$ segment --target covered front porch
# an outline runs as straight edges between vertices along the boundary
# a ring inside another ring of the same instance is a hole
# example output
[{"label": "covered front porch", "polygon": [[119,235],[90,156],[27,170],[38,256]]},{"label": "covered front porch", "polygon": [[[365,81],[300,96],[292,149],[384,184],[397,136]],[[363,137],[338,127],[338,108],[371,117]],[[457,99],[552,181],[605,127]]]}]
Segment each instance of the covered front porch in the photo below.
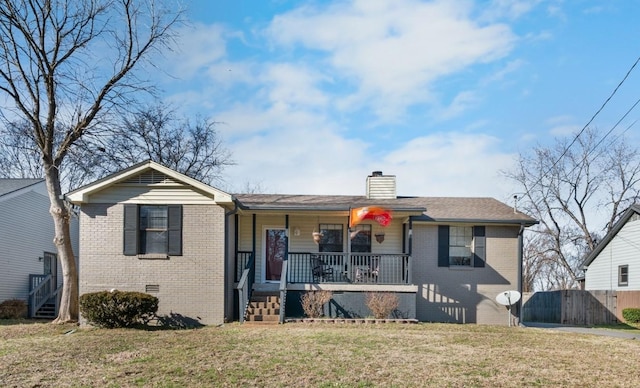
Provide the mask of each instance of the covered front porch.
[{"label": "covered front porch", "polygon": [[[344,253],[338,252],[334,253],[320,252],[288,252],[282,262],[278,263],[280,270],[280,276],[269,283],[279,282],[284,279],[287,284],[296,284],[305,283],[310,284],[327,283],[350,284],[354,283],[359,284],[402,285],[411,284],[411,256],[407,254],[369,253]],[[255,278],[255,262],[253,252],[241,251],[236,254],[236,282],[240,282],[244,270],[253,272]]]},{"label": "covered front porch", "polygon": [[273,309],[274,319],[283,324],[286,318],[293,316],[300,316],[300,301],[305,292],[325,290],[333,292],[333,297],[326,310],[327,316],[349,318],[368,316],[364,302],[367,292],[383,292],[394,293],[399,299],[401,307],[398,312],[400,318],[415,318],[415,302],[417,287],[411,283],[411,256],[407,254],[337,253],[288,252],[281,263],[279,281],[256,282],[256,273],[255,256],[252,252],[238,252],[236,264],[236,276],[238,295],[239,321],[244,322],[247,312],[253,309],[252,294],[273,295],[268,304],[264,302],[264,310]]}]

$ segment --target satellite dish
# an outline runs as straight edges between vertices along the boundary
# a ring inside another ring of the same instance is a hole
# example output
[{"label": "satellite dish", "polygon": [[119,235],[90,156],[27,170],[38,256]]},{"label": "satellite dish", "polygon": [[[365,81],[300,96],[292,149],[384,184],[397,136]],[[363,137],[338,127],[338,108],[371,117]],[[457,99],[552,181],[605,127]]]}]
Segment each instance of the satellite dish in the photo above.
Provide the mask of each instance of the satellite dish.
[{"label": "satellite dish", "polygon": [[499,293],[496,297],[496,301],[500,304],[506,306],[510,306],[516,303],[520,300],[521,295],[519,292],[514,290],[509,290],[511,291],[507,291]]},{"label": "satellite dish", "polygon": [[500,304],[506,306],[508,311],[508,323],[511,327],[511,306],[516,303],[520,300],[521,296],[520,292],[513,290],[506,291],[499,293],[496,297],[496,301]]}]

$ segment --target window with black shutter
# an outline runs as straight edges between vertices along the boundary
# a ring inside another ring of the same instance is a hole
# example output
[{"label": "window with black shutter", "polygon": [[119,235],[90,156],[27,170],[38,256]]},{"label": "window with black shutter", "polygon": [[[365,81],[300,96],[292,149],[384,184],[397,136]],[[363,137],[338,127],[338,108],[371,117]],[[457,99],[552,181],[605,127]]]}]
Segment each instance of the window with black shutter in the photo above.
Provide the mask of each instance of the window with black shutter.
[{"label": "window with black shutter", "polygon": [[124,205],[124,255],[151,254],[182,255],[182,205]]},{"label": "window with black shutter", "polygon": [[458,226],[440,225],[438,228],[438,267],[484,267],[486,259],[486,247],[485,226]]}]

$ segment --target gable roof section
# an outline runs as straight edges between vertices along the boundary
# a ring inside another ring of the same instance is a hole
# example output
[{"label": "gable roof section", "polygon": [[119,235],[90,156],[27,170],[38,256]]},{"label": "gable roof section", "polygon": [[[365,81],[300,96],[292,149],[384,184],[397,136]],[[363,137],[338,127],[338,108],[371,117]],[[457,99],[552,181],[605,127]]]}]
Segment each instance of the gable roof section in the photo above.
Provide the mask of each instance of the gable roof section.
[{"label": "gable roof section", "polygon": [[640,214],[640,204],[634,204],[627,209],[613,227],[598,244],[592,252],[587,255],[583,263],[583,267],[588,267],[595,259],[600,253],[618,233],[626,224],[629,220],[634,214]]},{"label": "gable roof section", "polygon": [[415,221],[434,222],[473,222],[519,224],[524,224],[528,226],[536,224],[538,221],[520,212],[514,212],[513,208],[492,198],[442,197],[398,197],[394,199],[368,199],[364,196],[336,196],[263,194],[235,194],[241,208],[249,210],[266,210],[281,211],[288,210],[347,211],[352,208],[375,205],[384,207],[394,211],[413,213]]},{"label": "gable roof section", "polygon": [[229,204],[233,203],[234,199],[231,195],[178,172],[153,161],[149,160],[132,166],[126,169],[108,176],[83,187],[79,188],[68,193],[66,197],[70,202],[76,204],[87,203],[90,196],[111,187],[116,184],[124,182],[128,180],[136,180],[143,185],[145,183],[150,184],[157,183],[152,180],[146,180],[141,177],[145,172],[156,171],[166,176],[175,181],[192,187],[210,196],[219,204]]},{"label": "gable roof section", "polygon": [[0,198],[30,187],[38,184],[45,181],[42,179],[31,179],[9,178],[2,178],[0,181]]}]

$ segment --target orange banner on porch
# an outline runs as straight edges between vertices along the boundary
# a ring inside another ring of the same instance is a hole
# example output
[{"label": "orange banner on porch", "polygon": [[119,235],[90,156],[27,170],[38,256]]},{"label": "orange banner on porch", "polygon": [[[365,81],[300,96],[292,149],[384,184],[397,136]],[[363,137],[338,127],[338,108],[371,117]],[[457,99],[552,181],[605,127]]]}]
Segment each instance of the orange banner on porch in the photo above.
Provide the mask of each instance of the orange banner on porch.
[{"label": "orange banner on porch", "polygon": [[392,219],[392,214],[390,210],[381,207],[371,206],[369,207],[364,207],[351,209],[350,214],[350,218],[349,227],[353,227],[361,222],[366,219],[370,219],[375,221],[383,226],[388,226]]}]

